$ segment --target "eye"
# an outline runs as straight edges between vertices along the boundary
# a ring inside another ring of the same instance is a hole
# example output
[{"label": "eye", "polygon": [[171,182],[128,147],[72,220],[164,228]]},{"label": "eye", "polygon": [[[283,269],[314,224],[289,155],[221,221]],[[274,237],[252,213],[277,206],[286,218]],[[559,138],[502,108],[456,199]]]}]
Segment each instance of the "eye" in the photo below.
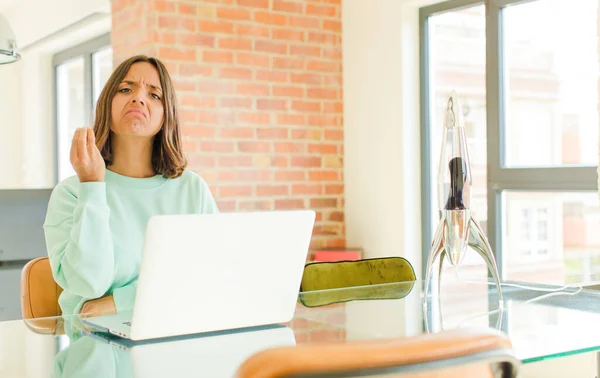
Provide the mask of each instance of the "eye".
[{"label": "eye", "polygon": [[131,89],[126,87],[124,88],[122,88],[117,91],[121,93],[126,93],[131,91]]},{"label": "eye", "polygon": [[151,96],[156,99],[159,100],[161,99],[159,95],[154,93],[152,93]]}]

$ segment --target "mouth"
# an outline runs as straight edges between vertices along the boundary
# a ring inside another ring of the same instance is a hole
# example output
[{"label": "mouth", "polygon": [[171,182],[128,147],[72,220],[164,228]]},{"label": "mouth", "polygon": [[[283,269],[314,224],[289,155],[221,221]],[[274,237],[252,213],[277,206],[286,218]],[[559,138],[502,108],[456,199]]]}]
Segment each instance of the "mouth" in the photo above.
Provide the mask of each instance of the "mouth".
[{"label": "mouth", "polygon": [[125,115],[130,115],[143,118],[147,118],[146,114],[140,110],[135,109],[131,109],[126,112]]}]

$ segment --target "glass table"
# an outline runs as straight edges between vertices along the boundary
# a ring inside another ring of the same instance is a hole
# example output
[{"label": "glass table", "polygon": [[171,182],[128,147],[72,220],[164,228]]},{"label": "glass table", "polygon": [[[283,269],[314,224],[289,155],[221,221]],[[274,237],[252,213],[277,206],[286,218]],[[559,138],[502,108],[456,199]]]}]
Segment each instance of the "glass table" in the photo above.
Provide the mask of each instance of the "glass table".
[{"label": "glass table", "polygon": [[271,346],[405,337],[461,327],[492,327],[500,329],[510,335],[516,355],[523,363],[523,377],[562,377],[566,371],[570,378],[598,376],[598,351],[600,347],[600,292],[585,288],[503,283],[504,305],[500,308],[494,286],[484,282],[460,282],[445,286],[439,298],[429,298],[424,306],[421,281],[403,283],[299,293],[295,318],[287,324],[243,330],[189,336],[129,345],[75,328],[75,332],[64,332],[65,324],[78,324],[78,316],[4,322],[0,323],[0,377],[197,377],[232,377],[238,365],[252,354]]}]

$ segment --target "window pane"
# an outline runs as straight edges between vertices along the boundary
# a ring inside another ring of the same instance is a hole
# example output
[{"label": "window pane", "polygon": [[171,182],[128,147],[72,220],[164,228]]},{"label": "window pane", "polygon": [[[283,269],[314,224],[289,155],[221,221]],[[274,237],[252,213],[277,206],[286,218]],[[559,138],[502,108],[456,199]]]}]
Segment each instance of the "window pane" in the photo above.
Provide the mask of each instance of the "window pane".
[{"label": "window pane", "polygon": [[507,280],[561,284],[587,282],[600,279],[600,234],[598,230],[600,223],[600,210],[597,204],[597,194],[593,192],[524,192],[511,191],[503,193],[503,203],[504,259]]},{"label": "window pane", "polygon": [[83,57],[78,57],[56,66],[57,86],[57,105],[58,133],[57,137],[58,143],[58,177],[59,181],[75,174],[70,162],[70,146],[75,128],[86,126],[85,116],[84,112],[85,108],[84,99],[84,61]]},{"label": "window pane", "polygon": [[112,47],[109,46],[92,54],[92,73],[93,81],[92,85],[93,91],[93,100],[94,112],[97,101],[103,88],[111,74],[113,69],[112,58]]},{"label": "window pane", "polygon": [[[485,9],[483,5],[479,5],[429,17],[430,93],[431,124],[429,125],[431,160],[430,172],[432,211],[432,228],[434,234],[438,224],[439,218],[437,198],[437,177],[442,141],[444,111],[451,90],[457,90],[463,109],[473,180],[471,194],[471,205],[474,216],[485,232],[487,228],[486,169],[486,90],[485,86],[486,68],[485,51],[486,47],[485,34]],[[480,277],[486,277],[486,268],[484,262],[473,250],[468,250],[463,263],[463,273],[475,272]]]},{"label": "window pane", "polygon": [[580,0],[573,4],[559,0],[542,0],[505,8],[503,12],[506,100],[506,165],[510,167],[532,167],[574,165],[596,165],[598,156],[598,61],[597,0]]}]

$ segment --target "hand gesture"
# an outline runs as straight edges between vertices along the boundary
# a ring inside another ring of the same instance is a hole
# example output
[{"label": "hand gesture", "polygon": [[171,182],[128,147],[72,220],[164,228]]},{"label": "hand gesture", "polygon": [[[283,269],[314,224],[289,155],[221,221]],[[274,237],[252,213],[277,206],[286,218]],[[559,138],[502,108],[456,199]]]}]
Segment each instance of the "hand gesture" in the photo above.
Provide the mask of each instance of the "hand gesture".
[{"label": "hand gesture", "polygon": [[70,154],[70,161],[78,177],[80,182],[104,182],[106,166],[100,152],[96,146],[94,131],[90,128],[77,128],[74,134]]}]

